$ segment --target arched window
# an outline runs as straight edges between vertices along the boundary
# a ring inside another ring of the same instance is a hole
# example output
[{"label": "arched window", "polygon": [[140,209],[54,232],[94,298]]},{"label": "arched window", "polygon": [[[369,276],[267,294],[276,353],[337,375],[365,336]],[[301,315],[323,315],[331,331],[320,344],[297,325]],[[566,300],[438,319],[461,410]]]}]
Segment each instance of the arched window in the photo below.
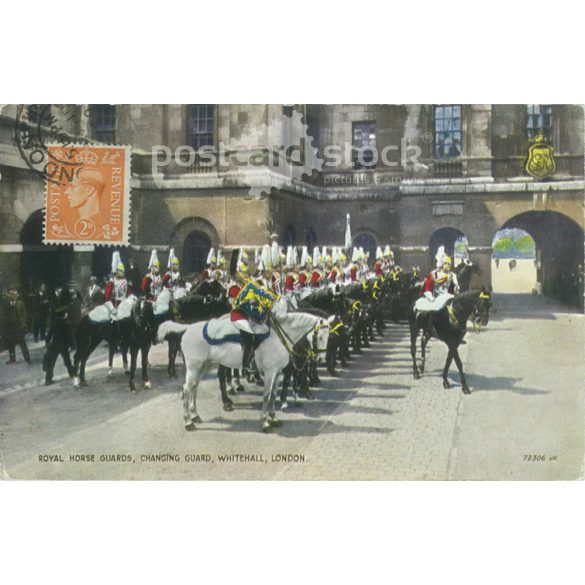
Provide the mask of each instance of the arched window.
[{"label": "arched window", "polygon": [[362,247],[365,252],[369,253],[369,258],[371,262],[375,260],[375,258],[377,243],[374,237],[368,234],[360,234],[354,238],[353,243],[353,247]]},{"label": "arched window", "polygon": [[205,233],[196,230],[189,233],[186,238],[183,245],[182,264],[182,271],[186,274],[198,273],[205,268],[207,257],[211,246],[211,242],[209,238]]},{"label": "arched window", "polygon": [[284,243],[283,241],[284,246],[292,246],[296,245],[296,231],[293,225],[290,224],[285,227],[283,237]]}]

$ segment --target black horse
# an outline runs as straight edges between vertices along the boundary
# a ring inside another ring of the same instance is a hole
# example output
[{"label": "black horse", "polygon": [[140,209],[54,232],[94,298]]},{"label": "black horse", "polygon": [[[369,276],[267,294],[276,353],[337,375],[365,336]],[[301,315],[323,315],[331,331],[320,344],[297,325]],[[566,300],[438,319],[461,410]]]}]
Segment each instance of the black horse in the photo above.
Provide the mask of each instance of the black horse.
[{"label": "black horse", "polygon": [[151,346],[156,343],[156,339],[157,325],[155,321],[154,311],[152,302],[144,298],[140,298],[136,303],[133,308],[131,316],[123,326],[121,335],[130,351],[130,369],[129,384],[131,392],[136,393],[136,388],[134,380],[137,363],[137,357],[139,350],[141,353],[141,358],[142,378],[145,388],[151,388],[151,384],[148,378],[148,356]]},{"label": "black horse", "polygon": [[[458,352],[458,348],[466,333],[466,324],[472,313],[477,315],[482,325],[486,325],[489,319],[489,312],[491,297],[489,293],[483,288],[481,291],[475,290],[460,294],[448,302],[446,306],[436,312],[416,312],[413,305],[409,318],[411,345],[411,353],[413,364],[413,375],[415,379],[420,379],[420,372],[424,372],[425,362],[425,349],[430,337],[435,337],[444,342],[448,348],[448,354],[442,375],[444,388],[450,388],[451,385],[447,377],[451,363],[454,359],[461,377],[462,391],[466,394],[470,393],[463,371],[463,366]],[[423,335],[421,344],[422,356],[422,362],[419,369],[416,359],[416,346],[418,335],[422,329]]]},{"label": "black horse", "polygon": [[477,274],[481,271],[480,270],[477,264],[471,263],[462,262],[453,270],[457,276],[459,287],[459,291],[462,293],[469,291],[470,289],[471,278],[474,273]]},{"label": "black horse", "polygon": [[117,321],[93,322],[90,318],[88,313],[81,320],[78,325],[75,332],[75,344],[76,350],[74,358],[75,382],[75,386],[86,385],[85,373],[86,363],[90,356],[100,343],[105,340],[108,344],[109,348],[108,369],[108,375],[111,375],[114,355],[119,347],[122,354],[123,360],[124,370],[128,372],[127,352],[128,348],[125,342],[125,337],[121,334],[127,324],[128,319]]}]

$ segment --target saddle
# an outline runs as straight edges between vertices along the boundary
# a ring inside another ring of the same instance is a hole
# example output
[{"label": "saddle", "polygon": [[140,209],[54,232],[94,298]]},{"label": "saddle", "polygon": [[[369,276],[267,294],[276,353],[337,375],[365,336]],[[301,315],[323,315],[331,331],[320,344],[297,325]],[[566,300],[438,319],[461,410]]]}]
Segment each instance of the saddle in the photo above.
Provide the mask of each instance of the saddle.
[{"label": "saddle", "polygon": [[169,311],[170,306],[170,302],[172,298],[172,295],[169,289],[165,288],[159,295],[154,303],[154,312],[155,316],[163,314]]},{"label": "saddle", "polygon": [[137,299],[134,295],[123,300],[116,309],[111,301],[109,301],[96,307],[88,313],[90,320],[96,323],[105,323],[113,321],[119,321],[131,317],[132,311]]},{"label": "saddle", "polygon": [[[232,322],[229,315],[226,315],[209,321],[203,327],[202,336],[209,345],[220,345],[226,343],[241,343],[242,339],[239,329]],[[257,335],[255,337],[258,344],[269,336],[269,331],[268,333]]]},{"label": "saddle", "polygon": [[424,297],[419,298],[416,302],[414,306],[415,312],[437,312],[444,308],[450,300],[454,298],[451,294],[447,293],[443,293],[438,296],[431,301]]}]

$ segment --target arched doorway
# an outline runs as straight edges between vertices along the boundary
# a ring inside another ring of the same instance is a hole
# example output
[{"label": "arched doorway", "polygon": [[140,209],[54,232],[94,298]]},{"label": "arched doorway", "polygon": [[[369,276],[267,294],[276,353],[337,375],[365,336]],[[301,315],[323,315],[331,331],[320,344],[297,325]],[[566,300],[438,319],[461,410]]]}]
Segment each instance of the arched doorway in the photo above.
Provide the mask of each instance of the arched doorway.
[{"label": "arched doorway", "polygon": [[517,228],[504,228],[495,233],[492,243],[492,287],[495,293],[530,293],[535,290],[537,279],[536,244],[533,238],[527,231]]},{"label": "arched doorway", "polygon": [[306,230],[305,235],[305,245],[307,246],[310,256],[313,252],[313,250],[317,242],[317,236],[315,231],[313,227],[311,227]]},{"label": "arched doorway", "polygon": [[455,248],[456,242],[460,242],[458,249],[462,251],[464,245],[466,250],[468,245],[466,236],[458,229],[451,227],[444,227],[435,231],[432,235],[429,242],[429,250],[432,268],[434,268],[436,262],[435,257],[440,246],[444,246],[446,254],[453,258],[455,255]]},{"label": "arched doorway", "polygon": [[295,246],[297,242],[296,233],[295,227],[289,223],[285,228],[283,235],[283,242],[284,246]]},{"label": "arched doorway", "polygon": [[375,257],[377,244],[376,239],[372,235],[365,233],[355,236],[353,243],[353,247],[362,247],[365,252],[369,253],[369,258],[371,262],[375,261]]},{"label": "arched doorway", "polygon": [[583,249],[584,233],[582,228],[571,219],[561,213],[550,211],[530,211],[515,216],[507,221],[500,229],[510,229],[515,228],[527,232],[535,242],[535,259],[537,280],[542,288],[542,293],[570,306],[583,307]]},{"label": "arched doorway", "polygon": [[20,266],[20,280],[23,297],[33,294],[43,281],[50,288],[66,283],[71,280],[74,256],[72,245],[43,245],[43,210],[37,210],[31,214],[21,229],[20,242],[23,247]]},{"label": "arched doorway", "polygon": [[202,271],[205,267],[207,259],[211,246],[211,240],[206,234],[198,230],[192,230],[187,236],[184,241],[182,251],[182,270],[185,275],[191,275]]}]

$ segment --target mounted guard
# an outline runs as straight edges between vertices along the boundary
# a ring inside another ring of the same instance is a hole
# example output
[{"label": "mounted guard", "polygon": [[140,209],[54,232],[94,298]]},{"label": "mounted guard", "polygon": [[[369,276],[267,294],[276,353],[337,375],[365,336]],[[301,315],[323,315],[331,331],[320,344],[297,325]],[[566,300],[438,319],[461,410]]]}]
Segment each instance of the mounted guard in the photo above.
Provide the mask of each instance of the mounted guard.
[{"label": "mounted guard", "polygon": [[112,263],[112,275],[107,284],[105,290],[105,298],[106,304],[110,304],[114,310],[119,306],[122,301],[129,297],[132,293],[131,285],[128,282],[125,277],[125,267],[121,260],[119,252],[113,252]]},{"label": "mounted guard", "polygon": [[233,304],[233,308],[230,314],[230,321],[240,333],[243,350],[243,356],[242,367],[244,375],[249,374],[250,366],[256,343],[256,335],[269,334],[269,328],[265,321],[277,298],[275,294],[251,281],[247,273],[247,266],[240,261],[235,275],[234,282],[229,288],[228,296]]},{"label": "mounted guard", "polygon": [[163,281],[160,275],[160,264],[156,250],[152,250],[148,266],[149,271],[142,280],[140,288],[148,300],[155,301],[162,291],[163,285]]},{"label": "mounted guard", "polygon": [[180,272],[180,262],[174,251],[174,248],[170,248],[167,264],[167,270],[162,278],[162,288],[169,289],[173,293],[179,288],[182,279]]}]

